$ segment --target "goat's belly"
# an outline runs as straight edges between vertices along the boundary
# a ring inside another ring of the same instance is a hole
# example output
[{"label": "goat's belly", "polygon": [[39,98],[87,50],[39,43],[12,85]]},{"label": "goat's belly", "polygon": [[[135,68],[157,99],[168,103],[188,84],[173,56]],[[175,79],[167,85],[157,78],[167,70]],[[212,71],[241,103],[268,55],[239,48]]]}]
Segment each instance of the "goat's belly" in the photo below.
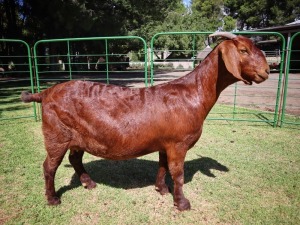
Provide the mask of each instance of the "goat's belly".
[{"label": "goat's belly", "polygon": [[86,151],[87,152],[95,156],[107,159],[114,160],[123,160],[135,158],[148,154],[149,154],[156,151],[147,149],[143,150],[130,149],[122,148],[116,149],[112,148],[112,149],[101,148],[97,147],[96,149],[91,149],[87,148]]},{"label": "goat's belly", "polygon": [[107,159],[116,160],[122,160],[134,158],[148,154],[157,151],[156,149],[148,145],[147,147],[145,146],[140,146],[130,145],[122,143],[118,143],[118,142],[106,144],[96,140],[97,139],[90,138],[87,140],[82,140],[78,142],[78,138],[77,141],[73,143],[75,144],[70,144],[74,146],[71,148],[85,151],[95,156]]}]

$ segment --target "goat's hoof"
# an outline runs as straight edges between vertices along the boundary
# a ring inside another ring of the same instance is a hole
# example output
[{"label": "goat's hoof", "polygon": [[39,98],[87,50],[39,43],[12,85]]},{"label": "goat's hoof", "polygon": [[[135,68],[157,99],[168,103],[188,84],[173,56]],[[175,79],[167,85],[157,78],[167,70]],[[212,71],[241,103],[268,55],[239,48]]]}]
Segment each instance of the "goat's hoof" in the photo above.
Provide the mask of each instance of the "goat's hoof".
[{"label": "goat's hoof", "polygon": [[159,187],[157,185],[155,188],[156,192],[157,191],[162,195],[169,194],[170,193],[170,189],[167,185],[163,185]]},{"label": "goat's hoof", "polygon": [[48,201],[48,205],[54,206],[57,205],[61,204],[61,200],[57,197],[52,197],[50,198],[49,196]]},{"label": "goat's hoof", "polygon": [[174,204],[179,211],[181,211],[190,210],[191,208],[191,206],[189,200],[188,200],[184,198],[184,199],[178,201],[174,203]]},{"label": "goat's hoof", "polygon": [[91,180],[87,183],[83,183],[84,188],[88,189],[89,190],[90,190],[96,187],[96,183],[92,180]]},{"label": "goat's hoof", "polygon": [[96,187],[96,183],[92,180],[88,174],[82,174],[80,178],[80,180],[84,188],[89,189],[89,190],[94,188]]}]

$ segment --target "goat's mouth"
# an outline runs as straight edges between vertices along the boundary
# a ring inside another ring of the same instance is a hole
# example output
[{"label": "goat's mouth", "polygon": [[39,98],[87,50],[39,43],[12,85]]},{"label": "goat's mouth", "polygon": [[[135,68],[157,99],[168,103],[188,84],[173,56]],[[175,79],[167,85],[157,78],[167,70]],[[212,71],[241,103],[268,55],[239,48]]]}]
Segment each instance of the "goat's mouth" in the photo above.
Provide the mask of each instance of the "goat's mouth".
[{"label": "goat's mouth", "polygon": [[260,83],[268,79],[268,74],[267,73],[265,74],[259,74],[259,73],[254,77],[257,78],[253,81],[256,83]]},{"label": "goat's mouth", "polygon": [[251,77],[253,78],[249,77],[247,78],[249,79],[245,79],[245,77],[243,81],[246,85],[252,85],[254,81],[257,85],[258,84],[266,80],[267,78],[268,80],[268,75],[266,74],[267,75],[262,75],[258,73],[256,73],[256,74]]},{"label": "goat's mouth", "polygon": [[252,81],[244,80],[243,82],[247,85],[252,85],[253,82]]}]

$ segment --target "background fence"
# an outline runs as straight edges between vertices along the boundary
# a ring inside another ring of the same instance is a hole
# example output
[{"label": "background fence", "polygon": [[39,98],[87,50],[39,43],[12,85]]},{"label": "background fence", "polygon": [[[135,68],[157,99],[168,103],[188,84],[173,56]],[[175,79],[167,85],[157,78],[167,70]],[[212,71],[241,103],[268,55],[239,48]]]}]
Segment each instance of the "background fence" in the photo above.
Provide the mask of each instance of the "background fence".
[{"label": "background fence", "polygon": [[[239,82],[230,86],[222,92],[217,105],[213,108],[208,117],[209,120],[232,120],[239,121],[262,122],[270,123],[274,126],[277,126],[279,112],[281,87],[282,83],[284,55],[286,46],[285,39],[280,33],[274,32],[244,32],[236,34],[242,34],[254,40],[257,44],[264,52],[272,71],[269,79],[262,84],[249,86]],[[212,32],[167,32],[154,35],[151,41],[151,83],[160,83],[163,78],[168,77],[172,74],[182,75],[183,71],[191,70],[203,60],[207,56],[214,46],[214,44],[209,45],[208,36]],[[166,52],[164,47],[157,47],[159,43],[168,41],[174,39],[174,35],[179,43],[190,42],[190,49],[170,49]],[[274,44],[276,39],[277,50],[271,49],[266,45]]]},{"label": "background fence", "polygon": [[[281,126],[288,125],[286,124],[293,125],[300,125],[300,119],[299,121],[300,115],[300,71],[299,67],[300,63],[300,50],[295,50],[300,48],[300,43],[296,41],[296,37],[300,37],[300,32],[294,34],[291,38],[288,48],[287,65],[287,70],[284,88],[283,104],[282,111],[281,122]],[[286,116],[287,114],[292,116]]]},{"label": "background fence", "polygon": [[[105,82],[108,84],[129,85],[134,82],[144,82],[148,87],[147,72],[147,47],[146,42],[142,38],[134,36],[117,36],[115,37],[74,38],[66,39],[61,39],[41,40],[34,44],[34,49],[35,69],[36,73],[38,90],[45,88],[54,83],[75,79],[81,79]],[[130,66],[130,58],[133,63],[135,57],[140,59],[144,66]],[[130,49],[130,42],[138,42],[138,49]]]},{"label": "background fence", "polygon": [[[186,74],[201,62],[216,44],[209,43],[207,37],[212,32],[174,32],[172,33],[159,33],[153,36],[148,50],[144,39],[134,36],[108,37],[39,40],[34,44],[32,57],[35,69],[31,69],[31,56],[28,44],[22,41],[16,42],[18,46],[11,49],[15,49],[22,45],[25,50],[8,54],[4,50],[7,44],[15,41],[2,39],[0,68],[7,68],[5,71],[1,72],[1,107],[0,119],[4,119],[28,117],[37,117],[34,103],[31,115],[23,115],[21,111],[10,116],[8,112],[14,112],[29,105],[21,104],[19,98],[20,92],[30,87],[32,92],[38,92],[57,83],[73,79],[94,80],[111,84],[124,85],[131,87],[139,87],[157,84],[175,79]],[[243,32],[238,33],[252,38],[264,52],[272,71],[269,79],[263,83],[258,85],[247,86],[240,82],[232,85],[223,91],[217,103],[208,116],[208,120],[227,120],[257,122],[267,123],[274,126],[288,124],[299,125],[299,71],[292,69],[296,62],[292,62],[290,54],[300,54],[296,51],[288,50],[288,62],[285,70],[285,55],[286,43],[285,39],[280,33],[272,32]],[[165,45],[175,40],[179,43],[185,43],[189,47],[181,49],[174,45],[174,49]],[[15,66],[12,72],[8,69],[8,61],[12,61]],[[292,36],[288,49],[295,43]],[[15,101],[17,105],[10,104]]]},{"label": "background fence", "polygon": [[[32,105],[28,104],[21,104],[20,95],[21,91],[31,89],[32,92],[34,92],[34,88],[32,72],[32,64],[30,50],[29,45],[25,42],[21,40],[4,39],[0,39],[0,120],[12,119],[21,118],[37,118],[36,109],[36,105],[34,102]],[[31,111],[25,110],[32,107]]]}]

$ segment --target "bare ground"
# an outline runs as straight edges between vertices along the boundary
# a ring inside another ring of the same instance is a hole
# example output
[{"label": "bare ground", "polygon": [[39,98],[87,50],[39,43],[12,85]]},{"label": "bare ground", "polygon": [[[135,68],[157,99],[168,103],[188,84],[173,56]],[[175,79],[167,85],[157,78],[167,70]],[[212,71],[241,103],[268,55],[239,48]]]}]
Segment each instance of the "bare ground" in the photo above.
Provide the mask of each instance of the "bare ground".
[{"label": "bare ground", "polygon": [[[256,108],[268,111],[274,111],[278,90],[280,93],[280,97],[278,103],[282,109],[283,99],[283,86],[278,86],[279,78],[279,73],[271,73],[269,79],[264,82],[260,84],[246,85],[241,82],[237,82],[237,88],[235,94],[235,84],[231,85],[223,91],[218,101],[218,103],[233,105],[234,101],[234,96],[236,93],[236,105],[244,107]],[[299,116],[300,114],[300,74],[293,73],[289,74],[289,78],[287,94],[286,105],[286,113],[289,114]],[[159,73],[155,75],[155,85],[183,76],[189,72],[184,71],[182,72]],[[145,84],[142,83],[138,83],[133,86],[141,87]]]}]

